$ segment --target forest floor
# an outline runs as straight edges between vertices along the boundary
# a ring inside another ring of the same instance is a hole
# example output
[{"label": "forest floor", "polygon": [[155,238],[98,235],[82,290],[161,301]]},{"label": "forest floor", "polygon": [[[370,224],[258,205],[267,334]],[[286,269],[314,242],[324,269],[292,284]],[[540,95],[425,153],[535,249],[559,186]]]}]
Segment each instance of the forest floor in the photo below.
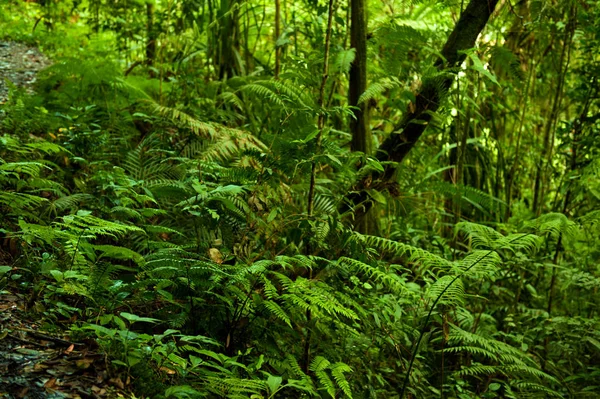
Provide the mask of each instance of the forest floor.
[{"label": "forest floor", "polygon": [[23,87],[27,90],[33,90],[33,86],[36,80],[36,76],[39,71],[51,64],[51,60],[43,54],[38,48],[15,42],[4,42],[0,41],[0,104],[5,103],[8,98],[9,90],[9,82],[19,87]]},{"label": "forest floor", "polygon": [[20,297],[5,293],[0,296],[0,368],[0,398],[36,399],[41,398],[57,399],[62,398],[106,398],[125,397],[121,392],[126,384],[118,378],[109,378],[105,356],[99,351],[95,342],[72,342],[67,334],[45,332],[37,322],[29,320],[25,301]]},{"label": "forest floor", "polygon": [[[24,298],[0,289],[0,399],[77,398],[102,398],[131,397],[124,393],[127,383],[118,378],[110,377],[107,370],[107,360],[94,341],[82,342],[72,342],[67,334],[61,333],[58,328],[51,332],[43,331],[43,327],[39,322],[31,320],[28,301]],[[11,84],[33,92],[37,73],[52,63],[39,49],[21,43],[0,41],[0,117],[2,113],[2,106],[8,99]],[[0,264],[5,262],[0,255]]]}]

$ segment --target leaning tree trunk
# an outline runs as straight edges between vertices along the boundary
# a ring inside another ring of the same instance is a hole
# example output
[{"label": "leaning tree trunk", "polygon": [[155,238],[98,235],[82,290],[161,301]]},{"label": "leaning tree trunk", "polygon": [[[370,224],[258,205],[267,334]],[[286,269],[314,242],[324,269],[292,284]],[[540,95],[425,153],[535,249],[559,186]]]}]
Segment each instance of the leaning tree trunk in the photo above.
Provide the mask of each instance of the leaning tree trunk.
[{"label": "leaning tree trunk", "polygon": [[[465,50],[473,48],[479,35],[487,23],[499,0],[471,0],[458,21],[443,48],[441,52],[443,60],[436,62],[435,66],[442,72],[447,69],[446,73],[440,73],[437,77],[424,81],[420,91],[415,95],[416,101],[406,113],[404,118],[394,131],[379,147],[376,154],[379,161],[390,161],[396,163],[401,163],[415,145],[427,127],[432,118],[432,114],[438,109],[445,93],[450,88],[455,77],[456,69],[466,58]],[[396,167],[386,163],[384,173],[374,172],[357,182],[349,195],[342,210],[353,209],[356,219],[362,218],[372,205],[367,189],[387,190],[395,190],[395,185],[392,180],[395,175]]]}]

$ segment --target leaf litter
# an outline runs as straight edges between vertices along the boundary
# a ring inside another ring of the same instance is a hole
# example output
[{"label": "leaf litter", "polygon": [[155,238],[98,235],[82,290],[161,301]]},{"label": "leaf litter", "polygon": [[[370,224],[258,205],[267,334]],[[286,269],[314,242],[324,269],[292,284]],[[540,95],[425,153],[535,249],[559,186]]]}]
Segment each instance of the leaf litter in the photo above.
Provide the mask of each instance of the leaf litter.
[{"label": "leaf litter", "polygon": [[41,331],[37,322],[28,319],[28,314],[25,310],[25,302],[22,298],[5,292],[0,295],[0,399],[34,399],[43,398],[54,399],[103,398],[130,397],[125,391],[125,384],[119,377],[111,376],[107,368],[105,355],[97,351],[97,346],[94,341],[73,342],[68,335]]}]

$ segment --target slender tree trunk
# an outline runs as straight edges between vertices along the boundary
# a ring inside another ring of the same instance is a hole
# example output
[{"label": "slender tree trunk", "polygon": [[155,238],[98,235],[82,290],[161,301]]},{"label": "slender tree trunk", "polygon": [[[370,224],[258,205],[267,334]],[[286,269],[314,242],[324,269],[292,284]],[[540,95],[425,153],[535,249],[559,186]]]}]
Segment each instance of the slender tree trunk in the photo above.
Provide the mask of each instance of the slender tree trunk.
[{"label": "slender tree trunk", "polygon": [[[469,101],[462,123],[457,123],[457,155],[456,168],[455,185],[460,186],[465,184],[464,170],[465,168],[467,153],[467,143],[471,127],[470,123],[472,111],[471,104]],[[457,195],[454,201],[454,223],[459,223],[462,216],[462,207],[460,194]],[[469,83],[467,83],[467,90],[468,94],[472,99],[474,96],[474,87]],[[456,89],[459,91],[458,95],[459,99],[458,105],[462,108],[463,107],[460,98],[460,90]],[[457,115],[457,122],[461,120],[460,110]]]},{"label": "slender tree trunk", "polygon": [[[455,77],[449,73],[432,79],[424,81],[420,91],[416,95],[416,101],[406,113],[404,118],[394,131],[381,145],[377,151],[376,155],[379,160],[401,163],[415,145],[427,127],[432,118],[432,113],[438,109],[446,91],[450,88]],[[499,0],[471,0],[458,21],[443,48],[441,53],[446,62],[439,60],[435,65],[438,69],[455,68],[461,64],[467,56],[463,51],[474,47],[478,36],[485,27]],[[355,218],[361,218],[370,208],[369,194],[364,190],[368,188],[395,190],[395,185],[392,180],[395,174],[395,167],[387,164],[383,173],[373,173],[355,184],[354,188],[346,198],[346,202],[342,208],[342,212],[349,208],[355,210]],[[360,204],[364,204],[359,208],[354,208]]]},{"label": "slender tree trunk", "polygon": [[275,79],[279,79],[280,68],[281,62],[281,47],[276,44],[281,34],[281,11],[280,0],[275,0],[275,30],[274,34],[275,50],[275,66],[274,75]]},{"label": "slender tree trunk", "polygon": [[513,163],[506,177],[506,208],[504,218],[507,222],[510,216],[512,197],[512,188],[519,164],[521,155],[520,151],[522,135],[527,107],[526,108],[530,85],[535,73],[536,65],[534,57],[532,57],[530,67],[530,69],[526,84],[521,100],[520,106],[522,110],[521,116],[519,122],[519,127],[517,132],[517,136],[515,152]]},{"label": "slender tree trunk", "polygon": [[[579,165],[578,158],[578,152],[580,144],[580,137],[583,131],[584,125],[584,120],[586,119],[592,99],[596,97],[597,90],[595,87],[596,78],[593,77],[581,112],[578,118],[574,121],[572,129],[571,156],[567,164],[567,169],[571,174],[576,173]],[[553,262],[554,266],[552,270],[550,285],[548,292],[548,300],[547,311],[549,319],[552,315],[554,298],[555,296],[555,287],[557,275],[558,261],[563,237],[560,235],[557,242]],[[572,193],[571,185],[573,180],[568,179],[568,185],[565,196],[562,209],[562,213],[567,216]],[[549,339],[548,336],[545,340],[545,352],[548,353]]]},{"label": "slender tree trunk", "polygon": [[151,68],[154,66],[156,57],[157,33],[154,24],[154,13],[155,5],[149,1],[146,5],[147,28],[146,41],[146,64],[150,69],[150,76],[154,77],[155,73]]},{"label": "slender tree trunk", "polygon": [[538,217],[541,213],[545,196],[546,180],[551,167],[552,155],[554,151],[554,140],[556,124],[559,114],[563,91],[564,83],[569,64],[571,44],[575,30],[575,6],[573,5],[569,12],[569,19],[565,30],[565,34],[559,62],[559,75],[556,89],[553,100],[551,112],[545,128],[542,151],[540,158],[540,162],[536,172],[534,191],[533,210]]}]

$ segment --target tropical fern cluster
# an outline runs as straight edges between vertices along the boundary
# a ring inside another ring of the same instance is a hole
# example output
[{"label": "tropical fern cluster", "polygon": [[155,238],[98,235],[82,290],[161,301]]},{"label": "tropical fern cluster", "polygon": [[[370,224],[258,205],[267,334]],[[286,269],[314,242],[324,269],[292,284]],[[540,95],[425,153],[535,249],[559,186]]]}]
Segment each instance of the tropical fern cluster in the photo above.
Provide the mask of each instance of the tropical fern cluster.
[{"label": "tropical fern cluster", "polygon": [[[369,26],[370,83],[358,102],[372,109],[373,139],[380,143],[410,125],[419,90],[435,94],[436,111],[423,111],[430,126],[421,140],[425,143],[386,180],[382,176],[399,166],[380,155],[351,152],[347,124],[357,107],[349,107],[345,91],[357,50],[347,47],[347,32],[333,31],[334,47],[322,48],[326,15],[318,1],[293,5],[289,22],[274,43],[287,62],[277,76],[271,76],[271,48],[263,49],[259,5],[243,3],[218,11],[214,3],[174,2],[169,14],[155,16],[161,49],[151,62],[132,61],[153,48],[138,38],[151,25],[139,19],[155,2],[133,2],[129,11],[119,2],[89,2],[88,23],[95,26],[76,38],[93,53],[85,57],[72,47],[64,57],[51,42],[47,44],[57,55],[54,64],[39,74],[35,95],[14,88],[0,118],[0,288],[26,297],[27,311],[56,328],[66,323],[73,339],[94,338],[105,353],[111,377],[128,376],[137,396],[164,398],[501,398],[597,397],[600,391],[598,294],[600,249],[599,166],[592,148],[572,164],[565,149],[538,173],[563,176],[561,182],[547,178],[536,205],[527,204],[536,187],[512,180],[519,173],[532,173],[532,165],[516,158],[512,169],[513,131],[535,131],[537,121],[518,122],[521,109],[515,106],[516,87],[500,90],[500,83],[537,79],[536,91],[542,84],[507,39],[487,39],[486,44],[463,52],[467,60],[461,67],[441,71],[438,46],[449,24],[435,22],[430,13],[453,17],[455,2],[403,2],[412,20],[398,18],[391,1]],[[233,55],[232,75],[220,79],[218,33],[235,13],[241,13],[246,36],[231,36],[247,47]],[[504,100],[501,119],[509,120],[503,130],[484,123],[497,117],[484,99]],[[41,19],[58,25],[65,5],[47,5]],[[333,2],[335,25],[346,27],[346,4]],[[369,207],[374,228],[360,230],[359,207]],[[584,141],[597,134],[597,120],[582,131]],[[574,123],[559,141],[566,143],[576,135]],[[362,189],[366,194],[361,204],[348,204]],[[523,146],[541,146],[523,135]],[[123,21],[132,23],[126,34]]]}]

